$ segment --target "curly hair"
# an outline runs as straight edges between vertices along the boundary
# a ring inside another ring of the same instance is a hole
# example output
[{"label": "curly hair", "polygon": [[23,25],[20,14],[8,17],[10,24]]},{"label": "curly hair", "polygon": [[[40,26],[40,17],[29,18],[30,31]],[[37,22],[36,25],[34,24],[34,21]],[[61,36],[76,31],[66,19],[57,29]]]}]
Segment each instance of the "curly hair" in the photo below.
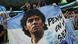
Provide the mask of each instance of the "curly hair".
[{"label": "curly hair", "polygon": [[27,30],[23,27],[26,26],[26,22],[28,18],[29,17],[34,15],[39,16],[42,20],[43,24],[44,22],[44,28],[43,26],[44,30],[47,30],[48,29],[46,24],[45,23],[45,17],[42,12],[41,12],[37,9],[30,9],[32,10],[24,11],[24,15],[22,19],[21,20],[21,25],[23,29],[24,33],[30,37],[31,37],[31,36],[28,30]]}]

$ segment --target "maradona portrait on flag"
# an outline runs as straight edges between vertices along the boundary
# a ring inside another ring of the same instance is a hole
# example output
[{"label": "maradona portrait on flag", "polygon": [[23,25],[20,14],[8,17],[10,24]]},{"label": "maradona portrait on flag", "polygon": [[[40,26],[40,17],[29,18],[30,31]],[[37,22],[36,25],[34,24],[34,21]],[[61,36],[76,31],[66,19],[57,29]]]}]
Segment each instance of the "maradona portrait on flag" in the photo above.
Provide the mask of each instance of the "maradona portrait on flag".
[{"label": "maradona portrait on flag", "polygon": [[8,30],[9,44],[68,44],[68,43],[65,38],[66,36],[66,31],[64,19],[63,15],[59,6],[55,5],[47,5],[49,6],[44,6],[39,8],[33,9],[27,11],[23,11],[22,15],[20,12],[19,15],[16,15],[20,17],[15,17],[17,16],[13,17],[13,20],[11,17],[11,20],[6,21],[8,22],[7,26],[8,24]]}]

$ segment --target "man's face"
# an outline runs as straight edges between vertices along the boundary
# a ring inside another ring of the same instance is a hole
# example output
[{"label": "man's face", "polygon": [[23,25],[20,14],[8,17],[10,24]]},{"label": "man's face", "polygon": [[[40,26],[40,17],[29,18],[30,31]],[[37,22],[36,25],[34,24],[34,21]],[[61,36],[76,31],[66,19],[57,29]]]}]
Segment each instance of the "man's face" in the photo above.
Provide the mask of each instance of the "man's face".
[{"label": "man's face", "polygon": [[44,23],[43,24],[42,20],[39,16],[33,15],[35,16],[30,16],[27,20],[26,24],[26,28],[30,33],[39,32],[45,30],[43,29]]}]

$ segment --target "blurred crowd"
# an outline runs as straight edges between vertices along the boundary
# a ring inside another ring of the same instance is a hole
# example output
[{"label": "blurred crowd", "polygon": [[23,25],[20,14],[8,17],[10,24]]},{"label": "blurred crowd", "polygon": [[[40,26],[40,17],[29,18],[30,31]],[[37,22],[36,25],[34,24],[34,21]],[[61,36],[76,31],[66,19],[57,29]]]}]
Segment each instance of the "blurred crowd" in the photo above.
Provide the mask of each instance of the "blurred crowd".
[{"label": "blurred crowd", "polygon": [[47,3],[49,2],[42,1],[40,2],[36,2],[32,3],[26,2],[21,8],[21,9],[28,10],[41,7],[49,4]]},{"label": "blurred crowd", "polygon": [[66,12],[65,11],[64,16],[67,20],[68,18],[72,23],[74,27],[75,30],[78,30],[78,10],[74,11],[71,11],[65,10]]}]

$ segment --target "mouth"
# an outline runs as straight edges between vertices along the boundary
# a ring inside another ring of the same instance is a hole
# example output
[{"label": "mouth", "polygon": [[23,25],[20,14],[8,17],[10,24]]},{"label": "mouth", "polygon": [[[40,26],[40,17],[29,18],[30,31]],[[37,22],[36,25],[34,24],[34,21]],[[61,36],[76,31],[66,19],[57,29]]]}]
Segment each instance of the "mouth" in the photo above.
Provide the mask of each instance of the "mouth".
[{"label": "mouth", "polygon": [[33,32],[35,32],[39,31],[39,27],[38,26],[34,26],[36,27],[33,27]]}]

